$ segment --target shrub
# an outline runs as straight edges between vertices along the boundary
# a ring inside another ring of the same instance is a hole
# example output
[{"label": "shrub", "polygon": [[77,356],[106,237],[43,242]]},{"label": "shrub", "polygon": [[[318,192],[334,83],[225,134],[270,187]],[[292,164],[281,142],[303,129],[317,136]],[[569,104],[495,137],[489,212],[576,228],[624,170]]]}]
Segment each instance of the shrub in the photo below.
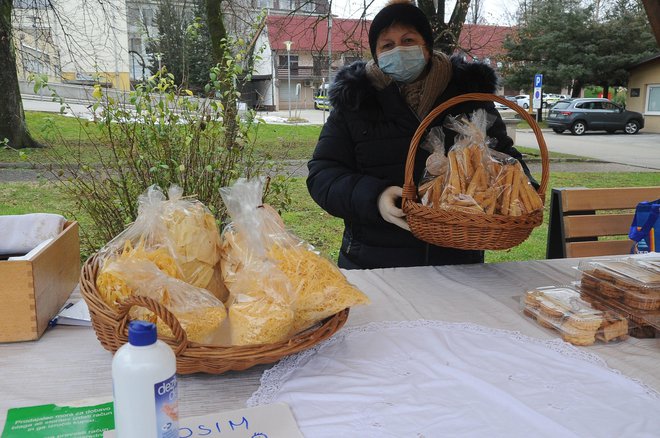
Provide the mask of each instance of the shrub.
[{"label": "shrub", "polygon": [[[68,142],[62,152],[49,156],[48,162],[57,163],[52,169],[53,174],[75,206],[71,214],[74,218],[85,217],[91,227],[82,227],[83,253],[91,253],[122,231],[137,215],[137,198],[146,188],[154,184],[166,189],[173,184],[179,185],[187,196],[194,196],[210,208],[221,226],[226,219],[226,212],[220,198],[219,188],[230,185],[237,177],[249,177],[275,170],[265,157],[258,157],[254,151],[255,138],[249,136],[256,121],[253,111],[239,112],[237,103],[240,97],[238,86],[250,78],[250,73],[236,60],[245,59],[246,44],[241,40],[227,42],[226,59],[211,69],[204,96],[194,96],[191,91],[176,86],[172,75],[162,70],[126,95],[112,93],[98,85],[93,90],[95,123],[84,124],[87,138],[75,144]],[[285,178],[275,178],[271,184],[271,192],[280,199],[272,202],[281,207],[289,200]],[[93,159],[89,158],[89,151],[82,153],[81,148],[91,148]],[[48,87],[43,81],[36,87]]]}]

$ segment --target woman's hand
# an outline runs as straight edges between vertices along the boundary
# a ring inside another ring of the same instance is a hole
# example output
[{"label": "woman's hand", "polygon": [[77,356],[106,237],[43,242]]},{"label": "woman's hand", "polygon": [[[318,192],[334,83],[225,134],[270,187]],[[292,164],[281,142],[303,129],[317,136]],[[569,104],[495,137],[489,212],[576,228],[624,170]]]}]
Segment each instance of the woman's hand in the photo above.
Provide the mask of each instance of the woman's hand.
[{"label": "woman's hand", "polygon": [[405,219],[405,215],[401,208],[397,208],[396,201],[402,197],[402,188],[397,186],[390,186],[383,191],[379,196],[378,201],[378,208],[380,213],[384,220],[400,227],[406,230],[411,231]]}]

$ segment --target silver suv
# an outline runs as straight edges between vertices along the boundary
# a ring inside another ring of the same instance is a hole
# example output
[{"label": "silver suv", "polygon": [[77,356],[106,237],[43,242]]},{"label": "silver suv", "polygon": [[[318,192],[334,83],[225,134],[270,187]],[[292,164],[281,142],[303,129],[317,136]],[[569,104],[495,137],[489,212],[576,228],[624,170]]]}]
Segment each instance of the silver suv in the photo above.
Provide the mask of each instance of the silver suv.
[{"label": "silver suv", "polygon": [[629,111],[604,98],[576,98],[578,99],[559,100],[549,111],[547,120],[549,126],[556,133],[560,134],[569,129],[573,135],[581,135],[588,131],[606,131],[611,134],[618,130],[622,130],[627,134],[635,134],[644,127],[644,119],[641,113]]}]

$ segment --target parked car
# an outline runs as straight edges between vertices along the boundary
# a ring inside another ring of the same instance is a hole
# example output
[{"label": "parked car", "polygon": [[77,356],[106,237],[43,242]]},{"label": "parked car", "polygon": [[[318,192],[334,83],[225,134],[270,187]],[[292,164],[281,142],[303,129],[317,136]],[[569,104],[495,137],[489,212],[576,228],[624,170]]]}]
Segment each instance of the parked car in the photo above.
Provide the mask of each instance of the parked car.
[{"label": "parked car", "polygon": [[560,95],[548,93],[548,94],[544,93],[543,96],[543,102],[542,107],[545,108],[551,107],[555,104],[560,100],[561,100],[561,96]]},{"label": "parked car", "polygon": [[635,134],[644,127],[644,119],[641,113],[626,110],[605,98],[579,98],[568,100],[560,100],[550,109],[547,119],[548,125],[556,133],[560,134],[569,129],[573,135],[581,135],[585,132],[602,130],[612,133],[618,130],[622,130],[627,134]]},{"label": "parked car", "polygon": [[[511,108],[507,106],[498,102],[493,103],[495,104],[496,109],[501,110],[508,110]],[[506,99],[515,103],[517,103],[515,96],[502,96]]]},{"label": "parked car", "polygon": [[314,108],[322,110],[329,110],[330,108],[329,99],[328,94],[329,88],[328,84],[324,84],[324,85],[320,87],[315,91],[314,98]]},{"label": "parked car", "polygon": [[526,109],[530,108],[530,96],[528,95],[516,95],[518,96],[514,96],[518,105]]}]

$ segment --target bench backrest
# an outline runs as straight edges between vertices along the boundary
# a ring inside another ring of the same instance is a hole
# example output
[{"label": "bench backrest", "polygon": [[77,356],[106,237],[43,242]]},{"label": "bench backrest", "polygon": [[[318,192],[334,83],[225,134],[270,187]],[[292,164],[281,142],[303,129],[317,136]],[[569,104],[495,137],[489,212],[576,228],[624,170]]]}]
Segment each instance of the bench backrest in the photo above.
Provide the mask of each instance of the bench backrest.
[{"label": "bench backrest", "polygon": [[583,257],[625,254],[630,253],[633,242],[627,238],[637,204],[643,201],[650,201],[660,198],[660,187],[628,187],[624,188],[606,188],[600,189],[574,188],[552,189],[546,258]]}]

